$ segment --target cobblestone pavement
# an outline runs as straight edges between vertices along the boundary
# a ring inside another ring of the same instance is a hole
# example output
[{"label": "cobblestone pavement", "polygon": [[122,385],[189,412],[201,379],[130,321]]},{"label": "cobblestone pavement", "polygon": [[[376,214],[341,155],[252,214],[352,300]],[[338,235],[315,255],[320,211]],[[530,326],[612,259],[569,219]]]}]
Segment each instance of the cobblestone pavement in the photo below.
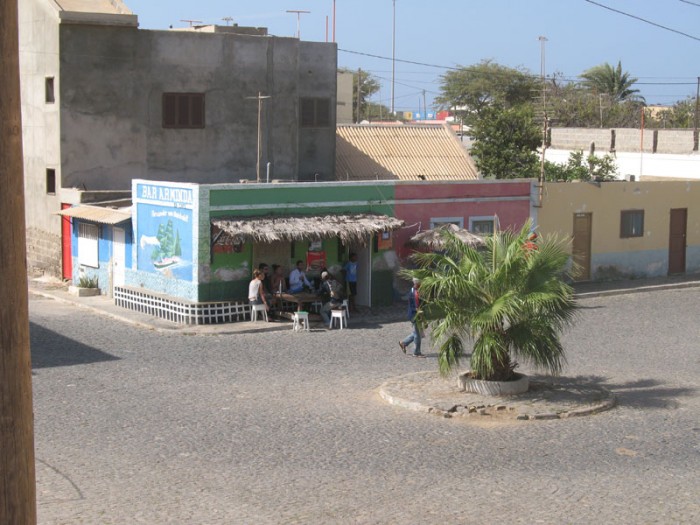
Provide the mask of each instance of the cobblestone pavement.
[{"label": "cobblestone pavement", "polygon": [[351,320],[350,330],[292,333],[290,329],[202,336],[159,332],[129,325],[48,298],[32,296],[30,304],[39,521],[43,524],[228,524],[327,523],[399,524],[493,523],[700,523],[700,393],[698,389],[700,288],[689,288],[583,299],[579,323],[564,336],[569,359],[563,376],[613,392],[618,406],[593,416],[543,421],[504,421],[447,419],[390,405],[378,396],[379,386],[390,379],[437,369],[436,355],[426,348],[427,359],[406,358],[396,345],[410,325],[379,316]]}]

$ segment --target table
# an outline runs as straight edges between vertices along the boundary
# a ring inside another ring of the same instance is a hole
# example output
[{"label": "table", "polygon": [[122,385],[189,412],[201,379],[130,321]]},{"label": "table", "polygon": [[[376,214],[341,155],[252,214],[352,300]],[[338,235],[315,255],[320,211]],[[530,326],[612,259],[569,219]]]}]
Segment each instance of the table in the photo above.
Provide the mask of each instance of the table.
[{"label": "table", "polygon": [[310,304],[321,300],[320,296],[314,293],[306,292],[301,292],[296,294],[292,294],[284,292],[282,293],[277,293],[273,294],[273,297],[281,299],[281,300],[296,303],[298,306],[296,311],[304,311],[303,304]]}]

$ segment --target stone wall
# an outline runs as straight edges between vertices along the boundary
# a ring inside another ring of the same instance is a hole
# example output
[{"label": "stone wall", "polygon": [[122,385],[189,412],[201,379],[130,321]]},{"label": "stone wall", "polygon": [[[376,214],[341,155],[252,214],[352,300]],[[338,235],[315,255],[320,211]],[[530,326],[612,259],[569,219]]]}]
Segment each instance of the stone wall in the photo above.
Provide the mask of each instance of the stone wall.
[{"label": "stone wall", "polygon": [[[551,133],[551,148],[555,149],[588,151],[593,142],[597,151],[604,152],[614,151],[619,152],[639,152],[642,141],[642,134],[640,130],[627,128],[617,129],[571,128],[552,128]],[[643,135],[643,144],[644,152],[655,153],[680,154],[690,154],[697,150],[697,141],[693,130],[645,129]]]},{"label": "stone wall", "polygon": [[35,227],[28,227],[26,232],[27,254],[27,265],[29,269],[39,270],[47,274],[58,277],[62,277],[61,237]]}]

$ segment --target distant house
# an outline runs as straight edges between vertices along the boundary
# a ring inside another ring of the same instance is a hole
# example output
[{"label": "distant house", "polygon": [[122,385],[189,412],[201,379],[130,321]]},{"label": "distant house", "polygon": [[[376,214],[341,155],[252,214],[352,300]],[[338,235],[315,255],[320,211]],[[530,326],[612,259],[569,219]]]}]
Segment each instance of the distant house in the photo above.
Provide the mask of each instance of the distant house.
[{"label": "distant house", "polygon": [[335,172],[335,137],[337,48],[335,43],[303,42],[297,39],[268,36],[264,29],[210,26],[181,31],[138,30],[138,18],[119,0],[86,2],[82,0],[24,0],[19,3],[20,56],[28,258],[28,264],[71,278],[71,269],[60,265],[71,251],[70,239],[61,234],[61,219],[54,213],[75,203],[67,190],[130,190],[132,178],[205,183],[234,182],[269,178],[279,180],[332,180]]},{"label": "distant house", "polygon": [[541,233],[559,235],[571,240],[570,247],[574,262],[579,266],[578,280],[609,280],[700,272],[700,181],[626,182],[615,182],[569,183],[545,183],[542,206],[536,209],[536,222]]}]

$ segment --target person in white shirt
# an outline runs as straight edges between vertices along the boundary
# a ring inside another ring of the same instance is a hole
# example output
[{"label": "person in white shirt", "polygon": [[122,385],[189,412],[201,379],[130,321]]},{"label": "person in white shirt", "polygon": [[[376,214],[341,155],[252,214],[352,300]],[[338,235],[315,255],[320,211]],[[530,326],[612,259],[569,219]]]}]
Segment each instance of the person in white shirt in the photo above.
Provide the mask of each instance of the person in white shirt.
[{"label": "person in white shirt", "polygon": [[311,284],[306,277],[303,268],[303,261],[299,260],[296,263],[296,268],[291,271],[289,278],[289,292],[293,294],[301,292],[305,286],[312,288]]},{"label": "person in white shirt", "polygon": [[264,278],[264,273],[256,268],[253,273],[253,278],[249,285],[249,291],[248,295],[250,304],[264,304],[267,310],[271,309],[270,308],[265,297],[263,290],[262,282]]}]

